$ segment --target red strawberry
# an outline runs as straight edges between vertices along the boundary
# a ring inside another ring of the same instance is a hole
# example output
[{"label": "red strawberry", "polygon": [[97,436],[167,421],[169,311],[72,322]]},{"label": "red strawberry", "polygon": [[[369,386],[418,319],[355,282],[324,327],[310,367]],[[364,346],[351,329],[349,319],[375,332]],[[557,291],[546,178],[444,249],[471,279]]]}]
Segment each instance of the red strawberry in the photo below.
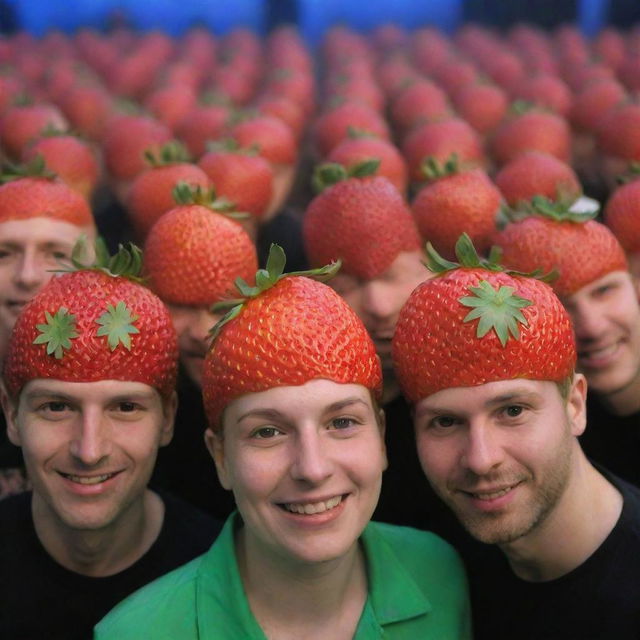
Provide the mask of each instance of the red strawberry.
[{"label": "red strawberry", "polygon": [[629,103],[609,110],[604,118],[599,122],[598,131],[598,142],[601,150],[604,154],[628,161],[640,161],[640,105]]},{"label": "red strawberry", "polygon": [[575,98],[571,114],[571,120],[577,128],[588,131],[593,132],[597,129],[600,122],[609,110],[619,105],[625,101],[627,95],[625,89],[614,79],[592,82],[578,93]]},{"label": "red strawberry", "polygon": [[207,141],[214,141],[220,138],[230,116],[229,107],[219,104],[195,106],[176,126],[175,131],[176,137],[185,143],[186,147],[193,156],[197,158],[205,154]]},{"label": "red strawberry", "polygon": [[509,205],[516,206],[523,202],[528,202],[536,195],[541,195],[553,201],[559,200],[571,205],[583,192],[578,177],[570,166],[551,155],[536,151],[531,151],[523,153],[504,165],[496,175],[494,180]]},{"label": "red strawberry", "polygon": [[217,327],[218,333],[204,362],[203,389],[205,408],[210,427],[220,429],[219,419],[224,408],[238,396],[281,386],[298,386],[318,377],[344,384],[361,384],[380,397],[382,380],[380,366],[373,343],[361,321],[344,300],[328,286],[304,276],[329,277],[336,271],[336,264],[321,270],[296,276],[283,274],[285,258],[281,248],[272,246],[266,270],[257,273],[258,288],[253,289],[240,282],[239,289],[244,298]]},{"label": "red strawberry", "polygon": [[41,217],[49,218],[68,223],[81,227],[93,227],[94,221],[87,200],[59,179],[52,173],[47,171],[41,156],[37,156],[28,166],[21,168],[14,179],[0,186],[0,222]]},{"label": "red strawberry", "polygon": [[[73,382],[91,382],[101,380],[121,380],[142,382],[156,388],[164,396],[169,396],[174,389],[177,365],[177,339],[170,317],[162,302],[145,287],[128,278],[138,276],[141,259],[139,250],[133,246],[130,252],[122,249],[119,256],[110,259],[103,245],[97,252],[99,260],[90,267],[54,278],[26,306],[16,321],[5,362],[4,379],[9,393],[15,397],[26,383],[35,378],[52,378]],[[78,268],[84,266],[75,261]]]},{"label": "red strawberry", "polygon": [[397,148],[391,142],[381,139],[356,134],[345,139],[331,151],[327,158],[327,162],[340,164],[348,170],[361,163],[368,160],[378,160],[380,165],[374,174],[386,177],[402,194],[406,193],[408,180],[408,171],[404,159]]},{"label": "red strawberry", "polygon": [[[420,246],[420,238],[409,209],[399,191],[384,177],[350,177],[340,165],[327,165],[319,167],[318,174],[328,183],[338,180],[313,199],[307,208],[303,222],[303,237],[311,265],[326,264],[332,260],[341,259],[345,272],[367,280],[373,278],[386,270],[400,252],[417,250]],[[364,173],[359,167],[350,173]]]},{"label": "red strawberry", "polygon": [[285,123],[277,118],[269,116],[259,116],[241,122],[232,127],[229,132],[229,136],[235,140],[240,147],[246,147],[257,146],[259,155],[275,165],[294,165],[297,159],[297,144],[292,131]]},{"label": "red strawberry", "polygon": [[86,198],[90,200],[99,178],[100,168],[95,153],[89,145],[77,137],[67,134],[52,132],[50,134],[35,140],[24,150],[22,159],[28,162],[39,154],[43,156],[46,166],[57,174],[68,185]]},{"label": "red strawberry", "polygon": [[87,86],[75,86],[60,100],[60,106],[62,110],[74,129],[92,140],[97,141],[101,139],[108,121],[113,113],[113,100],[109,93],[101,87]]},{"label": "red strawberry", "polygon": [[439,273],[416,288],[401,311],[392,344],[392,351],[396,374],[405,395],[413,403],[448,388],[476,386],[496,381],[520,378],[561,382],[573,373],[576,360],[575,342],[570,317],[549,286],[537,279],[488,269],[489,263],[479,261],[471,243],[462,241],[456,248],[461,265],[444,264],[432,251],[430,268]]},{"label": "red strawberry", "polygon": [[457,113],[477,131],[483,135],[494,130],[504,117],[508,104],[506,93],[498,85],[484,84],[476,84],[463,87],[457,91],[454,97],[454,103]]},{"label": "red strawberry", "polygon": [[164,86],[153,91],[145,98],[144,105],[152,115],[172,129],[178,124],[196,104],[196,93],[193,88],[183,84],[173,84]]},{"label": "red strawberry", "polygon": [[521,80],[511,89],[511,93],[514,98],[525,100],[540,107],[546,108],[564,117],[568,116],[572,106],[572,96],[571,91],[567,85],[559,78],[550,74],[538,74],[532,77],[526,77]]},{"label": "red strawberry", "polygon": [[592,219],[596,214],[575,214],[560,206],[554,207],[544,198],[538,197],[533,200],[536,214],[508,225],[493,240],[503,251],[503,263],[511,268],[528,272],[538,269],[547,272],[557,269],[560,275],[552,285],[558,296],[569,296],[588,284],[613,271],[627,270],[627,262],[622,247],[608,228]]},{"label": "red strawberry", "polygon": [[482,145],[479,135],[468,123],[461,119],[453,118],[439,122],[422,125],[411,132],[405,140],[402,146],[403,154],[408,164],[410,177],[413,181],[420,182],[424,180],[422,165],[426,158],[430,156],[441,162],[445,162],[451,155],[455,153],[461,166],[470,168],[476,166],[482,165],[484,160]]},{"label": "red strawberry", "polygon": [[523,112],[516,107],[516,111],[513,116],[505,120],[495,132],[492,147],[494,159],[501,165],[506,163],[525,151],[540,151],[548,153],[565,162],[570,162],[570,131],[567,122],[558,115],[534,109],[529,109]]},{"label": "red strawberry", "polygon": [[418,228],[423,238],[432,243],[436,250],[448,258],[454,258],[455,245],[460,235],[465,232],[469,235],[480,252],[485,253],[496,230],[496,218],[500,210],[502,198],[499,191],[484,172],[478,169],[467,171],[459,171],[455,160],[449,161],[443,167],[431,158],[430,170],[427,175],[431,181],[420,189],[411,206]]},{"label": "red strawberry", "polygon": [[604,210],[604,222],[611,230],[626,252],[633,253],[640,251],[640,180],[634,179],[617,188],[611,195]]},{"label": "red strawberry", "polygon": [[419,124],[426,122],[440,119],[449,114],[449,105],[446,93],[435,84],[427,80],[419,80],[409,85],[398,93],[391,104],[390,113],[391,120],[401,131],[406,132]]},{"label": "red strawberry", "polygon": [[233,202],[237,211],[248,212],[258,218],[264,214],[273,196],[273,171],[269,163],[263,158],[247,150],[226,147],[210,151],[199,160],[198,165],[208,177],[215,188],[217,195]]},{"label": "red strawberry", "polygon": [[313,127],[312,134],[314,145],[320,157],[325,158],[331,150],[347,137],[350,128],[371,134],[384,139],[389,139],[390,133],[384,118],[377,112],[365,105],[355,102],[346,102],[318,116]]},{"label": "red strawberry", "polygon": [[178,143],[168,143],[162,147],[157,155],[147,151],[146,157],[150,167],[135,178],[130,187],[127,197],[127,209],[131,217],[133,225],[139,235],[143,238],[161,215],[175,206],[173,190],[179,182],[184,182],[193,186],[210,187],[210,182],[205,172],[198,166],[189,162],[185,151]]},{"label": "red strawberry", "polygon": [[237,222],[218,213],[205,204],[199,204],[196,198],[186,198],[186,203],[178,205],[160,217],[147,236],[144,257],[145,270],[150,278],[150,286],[165,302],[181,305],[197,306],[210,305],[232,292],[235,277],[241,277],[248,281],[253,277],[257,268],[256,250],[250,238]]}]

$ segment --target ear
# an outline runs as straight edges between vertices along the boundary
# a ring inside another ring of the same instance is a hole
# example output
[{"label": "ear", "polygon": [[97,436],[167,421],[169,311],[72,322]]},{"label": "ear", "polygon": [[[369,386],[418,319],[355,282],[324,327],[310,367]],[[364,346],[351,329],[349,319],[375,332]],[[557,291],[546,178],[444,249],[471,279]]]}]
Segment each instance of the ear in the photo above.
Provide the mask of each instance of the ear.
[{"label": "ear", "polygon": [[5,417],[7,426],[7,435],[10,442],[17,446],[21,446],[19,431],[17,424],[19,398],[14,400],[10,398],[5,387],[4,382],[0,382],[0,399]]},{"label": "ear", "polygon": [[171,441],[173,436],[175,419],[178,405],[178,401],[177,392],[174,391],[168,399],[163,401],[163,422],[160,435],[160,446],[167,446]]},{"label": "ear", "polygon": [[231,485],[226,465],[224,450],[224,437],[222,432],[214,432],[210,427],[205,430],[204,436],[205,444],[215,463],[217,474],[221,485],[227,490],[231,490]]},{"label": "ear", "polygon": [[384,410],[380,407],[378,414],[378,422],[381,438],[381,442],[383,461],[383,471],[388,468],[388,461],[386,443],[385,439],[386,431],[386,416]]},{"label": "ear", "polygon": [[586,427],[586,406],[587,384],[586,378],[581,374],[576,374],[566,402],[566,408],[567,414],[571,428],[572,435],[579,436],[583,433]]}]

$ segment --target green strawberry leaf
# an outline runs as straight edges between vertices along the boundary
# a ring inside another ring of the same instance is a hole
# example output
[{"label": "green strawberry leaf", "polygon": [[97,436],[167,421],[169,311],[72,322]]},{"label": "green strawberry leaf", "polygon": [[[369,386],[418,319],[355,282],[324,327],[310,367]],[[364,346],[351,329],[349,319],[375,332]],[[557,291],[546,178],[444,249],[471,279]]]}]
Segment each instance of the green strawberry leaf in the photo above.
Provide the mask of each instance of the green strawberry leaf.
[{"label": "green strawberry leaf", "polygon": [[312,178],[312,187],[316,193],[320,193],[325,189],[341,181],[348,179],[349,176],[346,169],[341,165],[337,163],[325,163],[320,165],[314,170]]},{"label": "green strawberry leaf", "polygon": [[32,344],[47,344],[46,351],[48,355],[53,354],[56,359],[60,359],[64,356],[64,351],[71,348],[71,339],[79,337],[79,335],[76,331],[75,316],[69,313],[65,307],[60,307],[56,313],[52,316],[48,311],[45,311],[46,323],[35,325],[40,332]]},{"label": "green strawberry leaf", "polygon": [[459,299],[460,303],[473,309],[465,316],[463,322],[470,322],[479,318],[476,334],[478,338],[484,337],[489,331],[494,330],[502,346],[506,346],[510,334],[516,340],[520,338],[520,331],[518,323],[527,326],[528,322],[520,310],[533,304],[530,300],[514,294],[515,288],[507,286],[501,286],[496,290],[487,280],[481,280],[477,287],[470,286],[469,290],[475,295],[471,296],[464,296]]},{"label": "green strawberry leaf", "polygon": [[138,319],[138,315],[132,315],[123,300],[119,301],[115,307],[109,303],[106,311],[95,322],[101,326],[97,332],[97,336],[107,336],[107,341],[111,351],[115,350],[120,343],[129,351],[131,348],[131,334],[139,334],[139,330],[132,324]]},{"label": "green strawberry leaf", "polygon": [[380,159],[376,158],[371,158],[357,163],[347,171],[349,177],[361,178],[373,175],[378,169],[380,165]]}]

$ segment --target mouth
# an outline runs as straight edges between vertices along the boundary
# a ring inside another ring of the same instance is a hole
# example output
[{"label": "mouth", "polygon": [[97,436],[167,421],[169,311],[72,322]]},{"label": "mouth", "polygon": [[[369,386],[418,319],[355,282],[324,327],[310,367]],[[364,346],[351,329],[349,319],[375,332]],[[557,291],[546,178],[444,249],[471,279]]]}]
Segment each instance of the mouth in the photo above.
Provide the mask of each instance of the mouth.
[{"label": "mouth", "polygon": [[30,300],[7,300],[5,304],[10,311],[16,315],[20,313],[23,308]]},{"label": "mouth", "polygon": [[278,505],[287,512],[303,515],[313,515],[329,511],[340,505],[347,494],[333,497],[325,501],[302,503],[303,502],[289,503],[283,503]]},{"label": "mouth", "polygon": [[82,485],[95,485],[103,483],[119,474],[119,471],[111,473],[91,476],[83,475],[68,474],[58,471],[59,474],[66,479],[74,483]]},{"label": "mouth", "polygon": [[581,365],[590,368],[597,368],[605,366],[611,362],[617,355],[620,344],[618,340],[617,342],[601,347],[578,351],[578,359]]},{"label": "mouth", "polygon": [[514,489],[517,485],[511,485],[498,489],[494,489],[490,491],[478,492],[464,492],[478,500],[485,501],[489,501],[494,500],[503,496],[507,494]]}]

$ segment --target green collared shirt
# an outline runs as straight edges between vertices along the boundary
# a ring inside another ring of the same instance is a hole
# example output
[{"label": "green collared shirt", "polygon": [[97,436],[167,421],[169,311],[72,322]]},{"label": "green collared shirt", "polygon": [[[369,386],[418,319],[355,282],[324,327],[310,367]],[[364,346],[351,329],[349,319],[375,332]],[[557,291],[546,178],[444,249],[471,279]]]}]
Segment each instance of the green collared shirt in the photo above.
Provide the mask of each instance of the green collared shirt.
[{"label": "green collared shirt", "polygon": [[[469,608],[465,574],[457,554],[449,545],[431,533],[379,523],[369,523],[361,538],[367,565],[369,592],[354,638],[360,640],[383,638],[395,640],[464,640],[471,637]],[[207,553],[141,589],[121,603],[96,626],[94,639],[99,640],[192,640],[267,640],[250,610],[237,566],[234,543],[234,529],[239,519],[235,513],[228,520],[218,539]]]}]

